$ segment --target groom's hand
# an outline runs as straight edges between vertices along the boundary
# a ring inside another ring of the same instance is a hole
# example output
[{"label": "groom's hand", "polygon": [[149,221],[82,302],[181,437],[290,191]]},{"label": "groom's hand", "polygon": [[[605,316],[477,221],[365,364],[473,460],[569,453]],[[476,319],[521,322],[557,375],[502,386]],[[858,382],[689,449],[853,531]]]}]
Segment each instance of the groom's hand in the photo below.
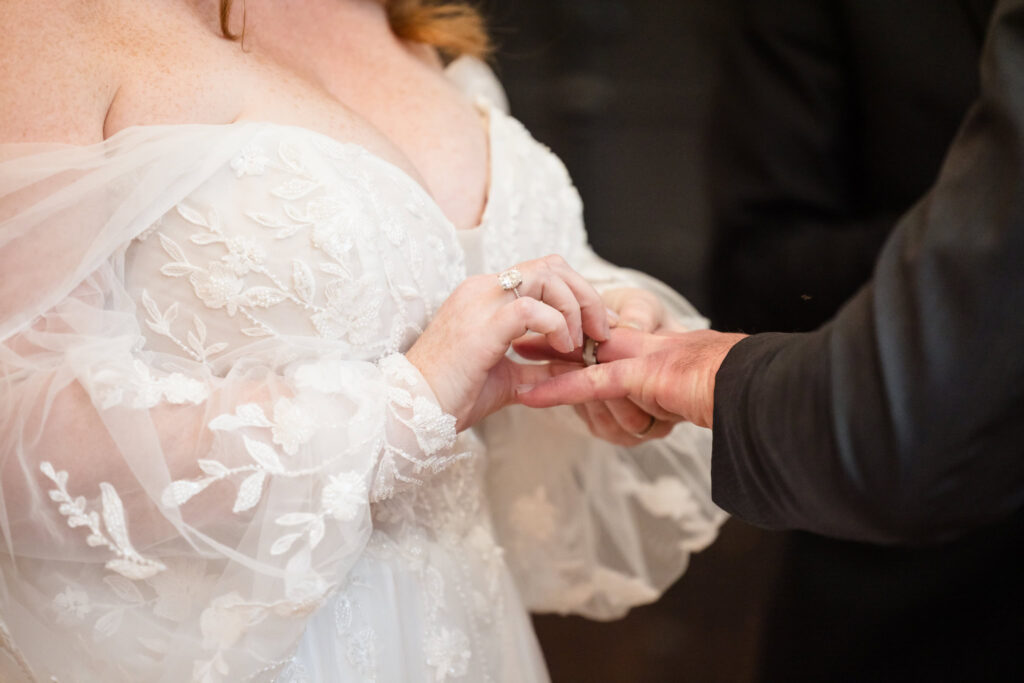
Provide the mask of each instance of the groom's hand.
[{"label": "groom's hand", "polygon": [[[616,328],[608,341],[600,345],[597,353],[599,364],[588,368],[554,370],[551,378],[531,388],[523,387],[518,396],[522,404],[534,407],[584,403],[589,401],[628,398],[660,421],[668,423],[684,420],[706,427],[712,426],[715,376],[727,353],[744,335],[703,330],[666,335],[647,334],[624,328]],[[558,353],[539,340],[532,339],[515,344],[517,352],[528,358],[580,362],[579,353],[567,354]]]}]

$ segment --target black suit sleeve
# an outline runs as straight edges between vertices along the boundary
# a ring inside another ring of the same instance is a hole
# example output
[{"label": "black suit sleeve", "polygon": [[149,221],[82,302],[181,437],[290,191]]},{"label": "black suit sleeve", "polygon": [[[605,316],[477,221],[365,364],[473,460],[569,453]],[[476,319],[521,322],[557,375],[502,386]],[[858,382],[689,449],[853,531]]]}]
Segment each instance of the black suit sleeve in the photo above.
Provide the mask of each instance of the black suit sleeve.
[{"label": "black suit sleeve", "polygon": [[753,523],[772,528],[799,528],[836,536],[880,542],[940,540],[1011,513],[1024,503],[1024,0],[1001,0],[996,7],[981,59],[981,90],[948,154],[936,185],[899,223],[881,253],[871,280],[828,325],[806,334],[754,335],[732,348],[716,380],[712,473],[714,499],[725,509]]}]

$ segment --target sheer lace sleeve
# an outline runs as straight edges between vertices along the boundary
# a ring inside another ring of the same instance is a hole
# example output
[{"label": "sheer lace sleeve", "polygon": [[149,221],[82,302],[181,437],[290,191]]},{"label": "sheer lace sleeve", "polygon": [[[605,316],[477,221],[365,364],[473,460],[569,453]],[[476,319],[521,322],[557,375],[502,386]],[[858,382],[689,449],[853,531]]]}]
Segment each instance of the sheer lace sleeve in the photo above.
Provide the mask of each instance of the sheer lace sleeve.
[{"label": "sheer lace sleeve", "polygon": [[[442,412],[424,379],[400,352],[401,335],[393,335],[391,352],[358,353],[349,340],[263,335],[213,361],[149,348],[143,324],[149,311],[125,289],[123,254],[128,241],[214,173],[232,173],[230,162],[253,132],[238,137],[235,130],[218,132],[216,144],[204,145],[203,131],[140,131],[134,145],[119,150],[118,144],[22,159],[18,168],[0,165],[1,259],[6,273],[0,295],[5,330],[0,348],[0,567],[0,643],[8,652],[0,661],[3,680],[206,681],[271,680],[294,647],[308,617],[338,586],[363,549],[371,530],[371,504],[416,486],[456,458],[454,418]],[[385,294],[414,310],[409,284],[369,256],[384,254],[401,273],[425,272],[435,299],[452,286],[449,267],[431,262],[438,250],[405,248],[385,215],[366,225],[356,213],[345,226],[384,246],[364,253],[365,272]],[[331,314],[343,318],[361,304],[359,298],[336,296]],[[181,158],[182,134],[199,134],[183,142],[205,154],[196,159]],[[61,233],[70,240],[48,255],[45,244]],[[157,145],[152,164],[143,157],[149,145]],[[392,177],[376,184],[398,193]],[[233,137],[219,161],[216,146]],[[67,648],[54,657],[54,637]]]},{"label": "sheer lace sleeve", "polygon": [[[714,539],[726,515],[712,503],[710,493],[710,432],[687,424],[678,426],[669,437],[634,448],[616,447],[592,437],[571,408],[537,411],[513,405],[491,416],[479,427],[488,451],[487,496],[498,537],[527,606],[534,611],[573,612],[600,619],[619,617],[633,606],[653,601],[684,572],[691,553],[701,550]],[[520,260],[558,252],[600,291],[633,286],[657,293],[671,315],[688,328],[706,328],[707,322],[686,300],[659,281],[642,273],[613,266],[596,255],[588,244],[582,218],[582,203],[562,163],[498,106],[484,104],[491,125],[491,190],[479,236],[483,271],[498,271]],[[467,94],[492,100],[498,84],[486,65],[470,60],[452,72]]]},{"label": "sheer lace sleeve", "polygon": [[[690,555],[712,543],[727,515],[712,502],[710,473],[711,431],[687,423],[679,424],[668,437],[631,448],[616,446],[594,438],[570,407],[539,411],[516,406],[488,418],[482,429],[489,452],[488,491],[498,535],[507,552],[506,558],[529,608],[541,612],[576,613],[599,619],[619,618],[631,607],[653,601],[685,571]],[[657,294],[672,317],[692,330],[707,327],[707,321],[682,297],[661,282],[642,273],[613,266],[597,256],[585,243],[577,243],[570,251],[570,263],[600,290],[627,287],[640,287]]]},{"label": "sheer lace sleeve", "polygon": [[[710,473],[711,431],[686,423],[679,424],[667,437],[627,449],[594,438],[570,407],[534,410],[515,405],[487,419],[482,428],[489,454],[488,491],[498,536],[506,551],[506,559],[530,610],[541,612],[576,613],[601,620],[620,617],[632,607],[655,601],[686,569],[690,555],[710,545],[727,515],[712,502]],[[661,282],[643,274],[609,265],[584,246],[575,251],[572,263],[599,288],[642,287],[659,295],[672,315],[689,328],[707,327],[708,322],[684,299]]]}]

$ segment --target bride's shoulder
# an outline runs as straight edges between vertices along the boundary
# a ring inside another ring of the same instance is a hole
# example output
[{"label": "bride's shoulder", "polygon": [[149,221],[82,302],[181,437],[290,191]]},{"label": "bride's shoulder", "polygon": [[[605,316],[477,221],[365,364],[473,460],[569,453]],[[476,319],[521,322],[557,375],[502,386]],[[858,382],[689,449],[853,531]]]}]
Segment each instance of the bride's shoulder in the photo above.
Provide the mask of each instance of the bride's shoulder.
[{"label": "bride's shoulder", "polygon": [[88,2],[77,0],[6,0],[1,7],[3,38],[0,42],[0,110],[0,142],[54,142],[85,144],[102,140],[104,114],[117,89],[116,74],[106,53],[111,6],[117,3],[100,0]]}]

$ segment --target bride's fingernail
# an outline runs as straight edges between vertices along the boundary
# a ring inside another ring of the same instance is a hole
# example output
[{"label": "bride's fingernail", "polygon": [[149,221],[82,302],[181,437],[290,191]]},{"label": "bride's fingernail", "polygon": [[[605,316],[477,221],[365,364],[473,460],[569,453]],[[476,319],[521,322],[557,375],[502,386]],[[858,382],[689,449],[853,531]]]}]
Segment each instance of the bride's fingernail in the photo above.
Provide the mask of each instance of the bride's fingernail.
[{"label": "bride's fingernail", "polygon": [[619,325],[620,321],[620,316],[616,312],[609,308],[610,309],[606,309],[606,318],[605,329],[606,335],[610,335],[610,329]]},{"label": "bride's fingernail", "polygon": [[536,386],[532,384],[523,384],[516,386],[515,391],[517,395],[525,393],[533,389]]}]

